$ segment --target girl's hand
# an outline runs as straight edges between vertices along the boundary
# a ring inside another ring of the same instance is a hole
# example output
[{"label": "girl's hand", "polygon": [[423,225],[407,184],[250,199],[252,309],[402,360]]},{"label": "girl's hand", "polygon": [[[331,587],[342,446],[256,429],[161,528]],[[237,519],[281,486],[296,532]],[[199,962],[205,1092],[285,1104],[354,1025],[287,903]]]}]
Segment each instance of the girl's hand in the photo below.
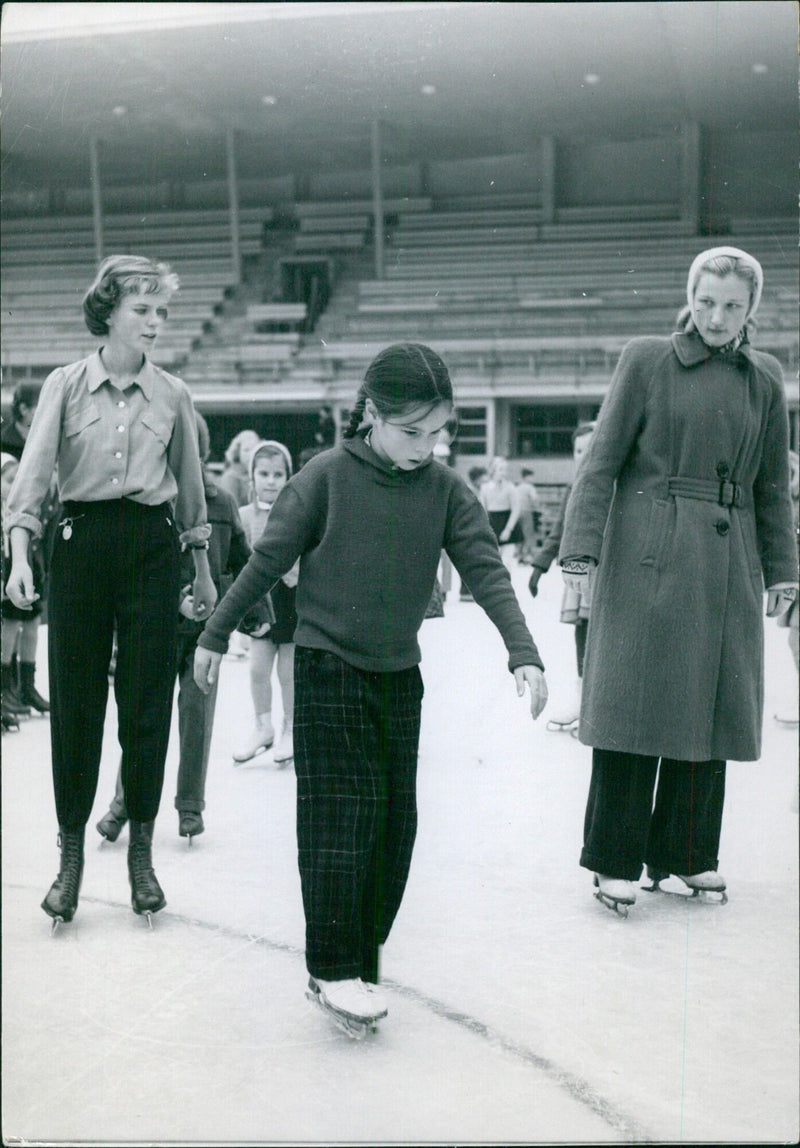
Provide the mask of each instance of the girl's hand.
[{"label": "girl's hand", "polygon": [[13,563],[7,581],[5,590],[12,603],[18,608],[25,610],[30,610],[33,604],[40,596],[34,589],[33,573],[27,561],[18,560]]},{"label": "girl's hand", "polygon": [[204,694],[208,694],[211,688],[217,680],[222,655],[218,653],[197,646],[195,650],[194,663],[194,680],[197,686]]},{"label": "girl's hand", "polygon": [[531,702],[530,707],[533,720],[537,719],[546,705],[548,698],[548,691],[544,673],[536,666],[521,666],[514,669],[518,697],[524,695],[525,682],[527,682],[530,690]]},{"label": "girl's hand", "polygon": [[194,616],[196,620],[204,621],[212,614],[217,598],[217,592],[210,575],[205,572],[198,572],[195,577],[193,584],[192,593],[194,604]]}]

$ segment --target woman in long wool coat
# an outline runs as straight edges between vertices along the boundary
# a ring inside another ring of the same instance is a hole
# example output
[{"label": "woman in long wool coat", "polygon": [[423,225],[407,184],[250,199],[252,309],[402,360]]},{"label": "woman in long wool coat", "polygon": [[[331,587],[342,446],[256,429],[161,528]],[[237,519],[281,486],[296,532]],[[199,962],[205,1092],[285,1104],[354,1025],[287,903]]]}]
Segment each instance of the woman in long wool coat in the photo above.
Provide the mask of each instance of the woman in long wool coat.
[{"label": "woman in long wool coat", "polygon": [[581,710],[579,740],[595,748],[580,865],[594,871],[598,899],[626,915],[644,862],[654,883],[675,873],[694,891],[725,892],[725,881],[717,871],[727,761],[759,758],[763,702],[763,591],[768,589],[767,614],[779,615],[796,595],[797,563],[789,489],[788,419],[780,363],[749,345],[746,326],[759,304],[764,278],[759,262],[738,248],[721,247],[701,253],[691,265],[682,330],[670,337],[636,337],[623,351],[567,508],[559,558],[566,583],[576,588],[589,585],[592,599]]}]

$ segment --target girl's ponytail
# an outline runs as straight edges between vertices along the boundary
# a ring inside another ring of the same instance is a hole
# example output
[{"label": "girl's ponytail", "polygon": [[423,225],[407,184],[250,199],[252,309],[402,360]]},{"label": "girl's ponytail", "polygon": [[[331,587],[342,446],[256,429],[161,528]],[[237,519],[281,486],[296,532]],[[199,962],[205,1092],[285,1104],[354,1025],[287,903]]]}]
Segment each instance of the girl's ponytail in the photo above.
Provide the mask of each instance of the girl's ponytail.
[{"label": "girl's ponytail", "polygon": [[347,427],[343,429],[342,436],[347,439],[354,438],[363,420],[367,397],[363,383],[359,390],[355,404],[351,413]]}]

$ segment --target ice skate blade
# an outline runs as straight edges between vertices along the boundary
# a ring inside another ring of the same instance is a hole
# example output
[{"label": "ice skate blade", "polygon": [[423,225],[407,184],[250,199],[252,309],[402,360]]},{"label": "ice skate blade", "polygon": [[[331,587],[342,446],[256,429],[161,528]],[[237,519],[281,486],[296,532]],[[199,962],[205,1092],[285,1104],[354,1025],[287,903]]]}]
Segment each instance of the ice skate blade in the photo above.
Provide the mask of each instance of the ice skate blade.
[{"label": "ice skate blade", "polygon": [[694,889],[688,886],[681,890],[662,889],[660,882],[666,877],[654,878],[652,885],[641,887],[646,891],[652,893],[658,893],[687,900],[699,899],[703,901],[722,905],[727,904],[728,900],[726,889]]},{"label": "ice skate blade", "polygon": [[51,937],[55,936],[59,925],[64,923],[64,918],[61,916],[57,916],[52,918],[51,924],[51,928],[50,933]]},{"label": "ice skate blade", "polygon": [[618,901],[601,893],[598,888],[594,894],[595,898],[602,904],[609,909],[613,911],[622,918],[627,918],[629,907],[634,902],[628,902]]},{"label": "ice skate blade", "polygon": [[321,998],[320,994],[308,988],[305,994],[307,999],[318,1007],[334,1024],[340,1030],[353,1040],[360,1041],[364,1039],[368,1033],[376,1033],[378,1029],[378,1020],[358,1021],[335,1010]]}]

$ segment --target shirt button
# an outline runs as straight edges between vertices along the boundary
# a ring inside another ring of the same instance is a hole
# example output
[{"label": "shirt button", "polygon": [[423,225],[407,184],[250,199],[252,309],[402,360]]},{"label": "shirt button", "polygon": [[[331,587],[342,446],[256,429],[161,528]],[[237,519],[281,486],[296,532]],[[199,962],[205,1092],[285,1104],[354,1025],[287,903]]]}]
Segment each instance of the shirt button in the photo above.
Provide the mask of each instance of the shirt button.
[{"label": "shirt button", "polygon": [[716,523],[716,529],[718,533],[723,536],[729,532],[730,526],[729,522],[725,520],[721,520]]},{"label": "shirt button", "polygon": [[116,451],[114,457],[118,459],[122,459],[122,452],[120,451]]},{"label": "shirt button", "polygon": [[114,476],[111,480],[112,485],[117,485],[119,480],[115,477]]},{"label": "shirt button", "polygon": [[724,461],[719,461],[716,467],[716,473],[719,479],[723,480],[728,478],[730,471],[730,467],[728,463]]},{"label": "shirt button", "polygon": [[126,405],[125,401],[121,400],[117,404],[119,408],[124,408]]},{"label": "shirt button", "polygon": [[125,431],[125,427],[123,424],[119,424],[117,427],[118,432],[122,433]]}]

